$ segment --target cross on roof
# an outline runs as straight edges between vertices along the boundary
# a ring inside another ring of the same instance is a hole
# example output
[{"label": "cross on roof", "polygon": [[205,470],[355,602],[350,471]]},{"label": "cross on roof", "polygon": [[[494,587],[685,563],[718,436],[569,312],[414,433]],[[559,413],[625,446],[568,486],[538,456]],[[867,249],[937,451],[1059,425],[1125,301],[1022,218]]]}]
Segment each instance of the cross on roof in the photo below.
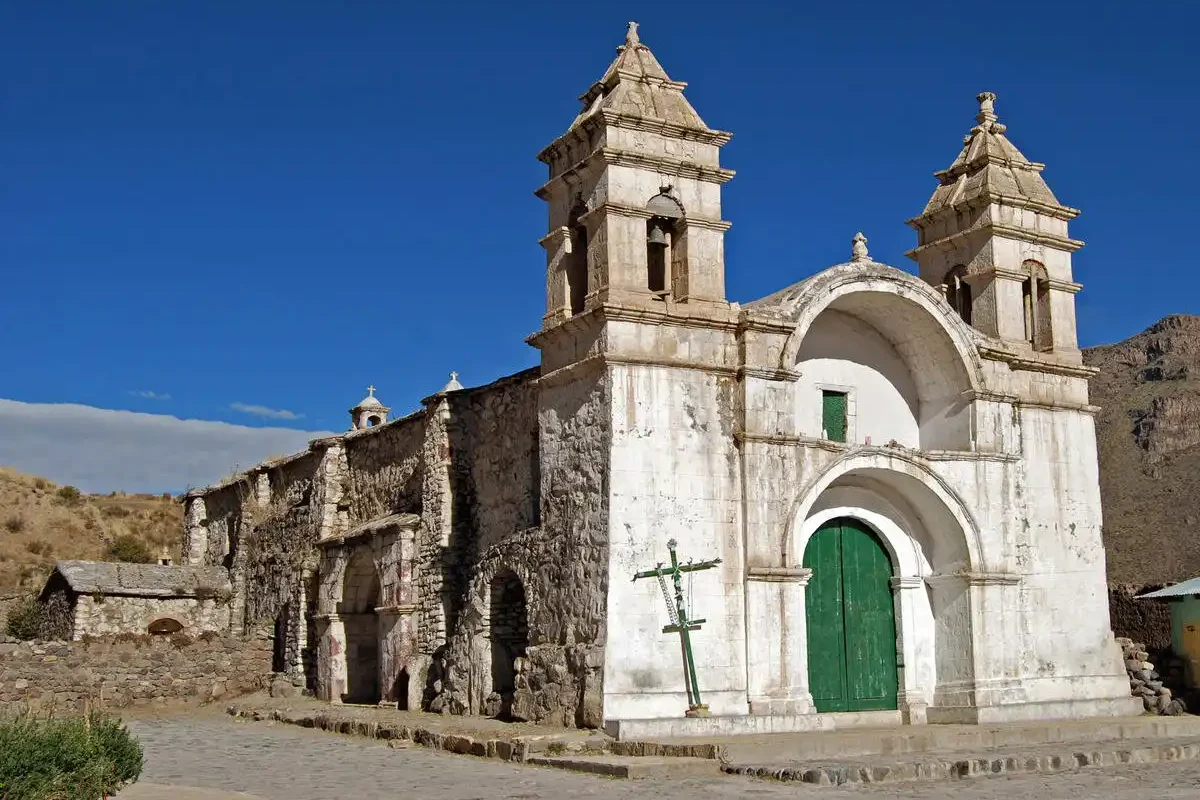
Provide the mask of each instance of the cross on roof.
[{"label": "cross on roof", "polygon": [[457,380],[459,374],[455,371],[451,371],[450,376],[451,380]]},{"label": "cross on roof", "polygon": [[373,396],[373,394],[376,388],[372,385],[368,385],[368,390],[369,396]]}]

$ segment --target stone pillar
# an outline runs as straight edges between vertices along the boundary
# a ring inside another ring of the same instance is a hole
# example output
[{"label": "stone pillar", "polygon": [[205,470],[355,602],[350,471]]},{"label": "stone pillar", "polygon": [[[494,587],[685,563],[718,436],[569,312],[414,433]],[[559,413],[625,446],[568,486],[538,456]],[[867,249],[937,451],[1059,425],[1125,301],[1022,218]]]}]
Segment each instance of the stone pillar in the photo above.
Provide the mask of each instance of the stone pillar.
[{"label": "stone pillar", "polygon": [[289,627],[288,635],[294,648],[288,647],[288,657],[285,669],[287,675],[294,685],[300,686],[304,684],[305,672],[303,655],[307,647],[307,629],[308,587],[314,571],[311,567],[304,567],[301,572],[299,584],[294,594],[294,608],[288,619]]},{"label": "stone pillar", "polygon": [[443,392],[423,400],[426,410],[425,438],[422,449],[423,474],[421,524],[421,539],[416,548],[419,554],[414,575],[417,591],[419,651],[430,655],[445,642],[448,634],[444,598],[445,563],[450,545],[453,497],[451,447],[450,442],[451,412],[447,394]]},{"label": "stone pillar", "polygon": [[917,656],[916,633],[918,622],[916,618],[916,593],[924,590],[924,580],[917,576],[898,576],[891,579],[897,627],[896,654],[899,667],[898,696],[898,707],[906,724],[921,725],[927,722],[927,699],[918,686],[918,676],[915,669]]},{"label": "stone pillar", "polygon": [[203,565],[208,545],[208,524],[206,503],[203,496],[192,496],[185,499],[184,520],[184,531],[181,556],[182,565]]},{"label": "stone pillar", "polygon": [[318,542],[345,532],[349,526],[348,512],[340,509],[344,499],[347,469],[344,442],[340,436],[321,441],[326,445],[318,471],[320,498],[318,506]]},{"label": "stone pillar", "polygon": [[318,683],[320,699],[340,705],[342,695],[346,689],[347,674],[346,651],[346,639],[344,622],[338,614],[330,613],[317,617],[319,642],[318,661]]},{"label": "stone pillar", "polygon": [[565,267],[571,253],[572,243],[569,229],[565,226],[555,228],[539,241],[546,252],[547,261],[546,288],[547,286],[546,312],[543,319],[543,327],[549,327],[570,317],[570,301]]},{"label": "stone pillar", "polygon": [[808,665],[805,590],[812,571],[806,568],[752,568],[748,569],[746,586],[748,691],[751,714],[810,714],[815,712],[808,681]]}]

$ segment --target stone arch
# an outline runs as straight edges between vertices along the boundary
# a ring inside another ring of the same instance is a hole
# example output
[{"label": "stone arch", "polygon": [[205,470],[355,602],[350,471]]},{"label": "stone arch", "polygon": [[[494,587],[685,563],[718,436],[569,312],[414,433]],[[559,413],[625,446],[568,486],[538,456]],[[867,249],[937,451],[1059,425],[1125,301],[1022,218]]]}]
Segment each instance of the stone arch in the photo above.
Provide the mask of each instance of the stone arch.
[{"label": "stone arch", "polygon": [[898,648],[902,655],[900,673],[901,703],[913,719],[923,715],[925,707],[959,702],[961,687],[974,685],[974,650],[971,596],[964,574],[981,568],[980,540],[977,523],[954,491],[930,470],[915,459],[898,454],[877,452],[853,454],[837,461],[803,491],[794,508],[792,523],[784,547],[785,564],[799,564],[810,537],[828,520],[851,517],[867,525],[880,537],[896,569],[892,581]]},{"label": "stone arch", "polygon": [[380,602],[381,586],[380,578],[371,548],[362,547],[356,550],[350,558],[343,573],[341,588],[341,601],[338,605],[338,614],[345,628],[346,683],[342,701],[352,703],[376,703],[380,698],[379,673],[379,621],[376,609]]},{"label": "stone arch", "polygon": [[663,191],[651,198],[646,205],[646,211],[649,215],[646,224],[647,269],[646,286],[649,291],[657,295],[667,293],[678,293],[681,263],[680,259],[685,250],[684,237],[685,231],[684,220],[686,215],[683,207],[676,198]]},{"label": "stone arch", "polygon": [[491,578],[488,584],[486,615],[486,629],[490,652],[491,682],[492,692],[499,696],[498,716],[505,717],[510,715],[522,663],[526,657],[529,645],[528,603],[524,583],[514,570],[500,568]]},{"label": "stone arch", "polygon": [[916,413],[921,449],[967,450],[972,447],[970,398],[983,387],[983,370],[970,327],[947,307],[937,290],[905,272],[881,265],[856,263],[834,267],[809,280],[787,295],[780,311],[796,325],[785,343],[780,359],[781,370],[794,371],[807,335],[820,316],[829,310],[853,318],[878,332],[890,344],[913,377],[918,401]]},{"label": "stone arch", "polygon": [[835,461],[801,491],[794,502],[782,550],[785,565],[799,565],[803,555],[802,527],[820,498],[839,480],[842,487],[867,485],[888,501],[896,515],[926,520],[925,525],[937,525],[956,532],[952,541],[943,540],[943,546],[930,555],[930,562],[936,572],[948,569],[984,570],[984,562],[979,528],[972,512],[952,488],[917,457],[893,448],[864,448],[845,455]]}]

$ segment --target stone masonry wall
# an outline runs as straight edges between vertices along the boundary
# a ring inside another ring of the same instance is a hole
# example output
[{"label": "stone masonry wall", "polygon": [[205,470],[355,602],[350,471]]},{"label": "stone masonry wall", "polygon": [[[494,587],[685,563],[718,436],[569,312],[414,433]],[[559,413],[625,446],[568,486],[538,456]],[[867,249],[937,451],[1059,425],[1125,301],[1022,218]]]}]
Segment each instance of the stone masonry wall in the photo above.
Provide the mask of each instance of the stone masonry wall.
[{"label": "stone masonry wall", "polygon": [[536,379],[539,370],[533,369],[505,378],[476,390],[457,392],[449,396],[452,426],[449,436],[455,471],[455,528],[470,532],[468,559],[472,560],[507,536],[538,524],[539,514],[539,463]]},{"label": "stone masonry wall", "polygon": [[271,642],[264,633],[249,638],[207,636],[196,639],[184,636],[125,636],[76,642],[25,642],[0,644],[0,714],[17,713],[27,710],[62,713],[82,710],[87,703],[112,708],[153,703],[171,699],[189,699],[205,702],[255,691],[266,687],[271,665]]},{"label": "stone masonry wall", "polygon": [[275,642],[274,667],[300,681],[310,666],[303,663],[303,651],[307,642],[306,600],[303,576],[316,564],[315,546],[318,538],[321,513],[317,496],[323,450],[317,449],[279,464],[256,476],[255,490],[246,508],[244,528],[234,560],[233,579],[236,591],[243,599],[243,623],[234,633],[244,633],[265,625],[273,625]]},{"label": "stone masonry wall", "polygon": [[347,466],[346,487],[343,503],[348,506],[349,523],[352,527],[388,514],[402,512],[421,513],[421,460],[425,420],[422,412],[383,425],[348,434],[344,439]]},{"label": "stone masonry wall", "polygon": [[192,637],[207,633],[222,634],[228,632],[230,612],[229,597],[196,598],[192,597],[168,598],[82,595],[77,598],[74,611],[73,639],[78,640],[87,637],[105,637],[123,633],[146,634],[148,626],[154,621],[166,618],[175,620],[183,626],[181,633]]},{"label": "stone masonry wall", "polygon": [[[506,384],[495,398],[475,398],[492,409],[463,413],[458,439],[473,446],[467,458],[473,474],[488,479],[492,499],[472,498],[470,519],[479,526],[474,538],[475,554],[468,562],[466,598],[443,659],[435,663],[431,676],[439,690],[430,707],[455,713],[508,713],[517,718],[592,728],[602,724],[601,672],[607,580],[606,481],[605,468],[610,427],[607,420],[608,379],[600,374],[563,386],[537,389],[529,382]],[[524,657],[515,659],[515,692],[501,698],[492,683],[506,679],[504,666],[493,667],[492,650],[509,646],[503,629],[512,628],[511,613],[497,615],[501,625],[493,631],[491,603],[508,572],[517,575],[524,590],[529,639]],[[520,484],[535,481],[540,524],[512,531],[501,528],[535,520],[489,507],[490,502],[525,498]],[[537,450],[522,450],[522,430],[540,430]],[[522,453],[528,453],[530,467],[521,471]],[[455,504],[457,526],[462,499]],[[533,371],[515,377],[533,378]]]}]

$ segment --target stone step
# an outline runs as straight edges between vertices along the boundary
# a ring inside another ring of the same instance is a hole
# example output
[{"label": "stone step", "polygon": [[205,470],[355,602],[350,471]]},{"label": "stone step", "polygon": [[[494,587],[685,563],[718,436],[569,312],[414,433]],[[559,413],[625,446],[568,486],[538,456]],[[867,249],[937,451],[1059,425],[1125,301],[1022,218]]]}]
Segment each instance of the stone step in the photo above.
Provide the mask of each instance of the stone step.
[{"label": "stone step", "polygon": [[1151,764],[1169,761],[1188,761],[1200,758],[1200,739],[1174,739],[1131,742],[1102,742],[1073,748],[1061,747],[1040,749],[1013,748],[985,753],[931,753],[909,759],[852,759],[803,763],[727,763],[723,770],[731,774],[827,786],[866,783],[891,783],[952,780],[993,775],[1048,774],[1124,764]]},{"label": "stone step", "polygon": [[[817,759],[947,752],[968,753],[1015,747],[1046,746],[1159,739],[1200,738],[1200,716],[1166,717],[1147,715],[1142,717],[1104,718],[1076,721],[964,725],[934,724],[902,727],[741,736],[662,739],[651,740],[625,752],[671,756],[674,747],[705,743],[714,747],[715,755],[729,761],[744,763],[758,762],[811,761]],[[703,755],[699,752],[684,752],[688,755]],[[633,748],[634,742],[623,746]]]},{"label": "stone step", "polygon": [[688,757],[660,757],[605,755],[545,756],[537,755],[526,758],[525,764],[557,768],[577,772],[629,779],[705,777],[720,776],[721,766],[717,760]]}]

